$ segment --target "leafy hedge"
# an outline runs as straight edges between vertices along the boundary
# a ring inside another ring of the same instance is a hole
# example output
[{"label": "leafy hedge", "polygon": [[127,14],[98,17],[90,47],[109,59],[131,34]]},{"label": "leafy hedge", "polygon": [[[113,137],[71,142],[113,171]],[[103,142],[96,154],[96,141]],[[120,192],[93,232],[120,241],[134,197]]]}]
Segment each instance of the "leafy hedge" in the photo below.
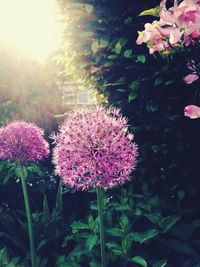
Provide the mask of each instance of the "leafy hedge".
[{"label": "leafy hedge", "polygon": [[[109,211],[113,219],[107,239],[112,241],[107,244],[107,249],[115,256],[121,257],[120,266],[136,266],[137,262],[143,266],[195,266],[199,266],[200,243],[199,196],[200,198],[199,175],[200,144],[199,140],[200,126],[198,121],[191,121],[183,116],[183,107],[194,99],[196,86],[186,86],[182,80],[184,71],[185,55],[179,54],[168,61],[159,57],[149,56],[146,48],[136,46],[137,31],[142,29],[146,19],[138,17],[139,12],[159,4],[155,1],[148,2],[143,0],[135,2],[128,0],[124,1],[94,0],[72,1],[58,0],[63,16],[63,22],[65,27],[62,53],[58,61],[62,72],[68,76],[81,77],[94,86],[97,91],[107,97],[109,104],[119,106],[125,115],[129,117],[131,129],[139,146],[140,157],[136,173],[132,182],[116,192],[111,192],[112,198],[109,203],[111,207]],[[121,215],[127,225],[125,234],[121,229]],[[119,258],[111,257],[114,266],[119,262]],[[112,239],[119,243],[117,247],[113,247]],[[79,229],[81,235],[82,225],[72,225]],[[197,95],[195,102],[200,101]],[[86,261],[83,256],[82,261]]]}]

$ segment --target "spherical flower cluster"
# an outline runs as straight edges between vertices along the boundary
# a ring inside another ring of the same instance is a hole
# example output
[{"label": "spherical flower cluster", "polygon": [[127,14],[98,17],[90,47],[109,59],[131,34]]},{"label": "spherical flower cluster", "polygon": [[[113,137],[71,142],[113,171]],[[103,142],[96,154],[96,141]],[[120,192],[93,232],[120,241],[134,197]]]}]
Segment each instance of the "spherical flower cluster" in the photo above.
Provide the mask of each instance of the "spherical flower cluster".
[{"label": "spherical flower cluster", "polygon": [[5,160],[11,160],[20,164],[23,164],[30,161],[36,161],[41,160],[47,157],[49,153],[49,147],[48,143],[44,140],[43,136],[44,134],[42,129],[31,123],[27,123],[22,121],[15,121],[10,123],[6,126],[0,128],[0,159]]},{"label": "spherical flower cluster", "polygon": [[150,53],[153,53],[157,51],[161,52],[165,52],[169,51],[174,48],[179,47],[187,46],[199,42],[200,32],[200,0],[183,0],[178,5],[177,0],[174,0],[174,6],[168,9],[166,7],[166,0],[163,0],[160,5],[160,10],[161,10],[159,15],[160,19],[152,22],[154,23],[149,23],[145,24],[145,31],[139,32],[139,36],[137,40],[137,44],[147,43]]},{"label": "spherical flower cluster", "polygon": [[86,190],[98,187],[106,189],[116,186],[123,183],[130,178],[131,171],[135,168],[137,154],[137,145],[132,143],[133,135],[128,132],[127,119],[121,116],[118,109],[105,109],[102,107],[97,107],[78,110],[70,113],[69,113],[66,121],[61,126],[58,135],[54,137],[56,144],[53,155],[53,160],[56,167],[56,173],[62,177],[64,184],[71,188]]}]

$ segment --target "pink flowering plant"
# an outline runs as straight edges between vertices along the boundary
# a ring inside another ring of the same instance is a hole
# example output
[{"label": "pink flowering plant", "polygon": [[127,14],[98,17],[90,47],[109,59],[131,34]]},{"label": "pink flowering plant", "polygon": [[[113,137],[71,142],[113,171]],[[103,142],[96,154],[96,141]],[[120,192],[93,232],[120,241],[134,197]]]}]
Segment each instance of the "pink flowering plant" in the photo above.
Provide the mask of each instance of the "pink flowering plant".
[{"label": "pink flowering plant", "polygon": [[42,129],[31,123],[27,123],[22,121],[15,121],[10,123],[6,126],[0,127],[0,160],[10,160],[16,164],[16,175],[20,177],[21,181],[24,199],[25,206],[28,225],[29,238],[30,242],[31,257],[31,261],[32,267],[36,267],[36,259],[34,241],[32,225],[32,218],[31,214],[30,209],[29,199],[26,185],[27,171],[26,166],[31,162],[37,162],[47,157],[49,153],[49,148],[48,144],[44,139],[44,133]]},{"label": "pink flowering plant", "polygon": [[44,134],[43,130],[31,123],[27,123],[22,121],[15,121],[5,126],[0,128],[0,159],[5,160],[10,160],[21,165],[25,165],[30,162],[36,162],[41,160],[47,157],[49,153],[49,147],[47,142],[43,139]]},{"label": "pink flowering plant", "polygon": [[150,14],[156,15],[155,11],[160,11],[156,14],[160,18],[157,20],[155,20],[151,23],[145,23],[145,30],[140,32],[137,40],[137,44],[146,43],[148,47],[151,54],[157,51],[163,54],[169,54],[176,51],[178,49],[182,50],[186,47],[196,45],[194,44],[199,44],[200,32],[200,0],[184,0],[179,3],[175,0],[173,6],[169,8],[166,7],[166,0],[161,1],[159,9],[157,7],[153,13],[152,9],[150,13],[146,12],[141,13],[141,15]]},{"label": "pink flowering plant", "polygon": [[[200,40],[200,0],[184,0],[179,2],[176,0],[174,0],[174,5],[168,8],[166,6],[167,0],[162,0],[159,6],[153,9],[147,10],[141,13],[140,15],[151,15],[159,17],[151,23],[145,23],[145,30],[137,32],[139,35],[136,42],[139,46],[144,43],[147,45],[150,54],[154,54],[158,52],[163,56],[165,56],[173,58],[173,54],[178,53],[183,53],[186,61],[185,71],[186,75],[183,79],[186,84],[191,84],[199,79],[200,75],[200,60],[199,56]],[[191,116],[185,115],[189,117]]]},{"label": "pink flowering plant", "polygon": [[127,119],[121,116],[118,109],[111,108],[107,110],[102,107],[98,107],[94,109],[86,109],[78,110],[69,114],[67,119],[60,128],[60,132],[56,137],[56,146],[54,150],[54,161],[56,168],[56,173],[62,177],[64,184],[71,188],[75,187],[78,190],[88,190],[92,188],[111,188],[125,182],[130,179],[130,173],[135,167],[135,161],[137,154],[137,146],[131,142],[133,138],[132,134],[128,133]]},{"label": "pink flowering plant", "polygon": [[56,173],[62,177],[62,183],[70,188],[74,188],[78,190],[85,190],[96,189],[97,195],[97,200],[100,224],[100,233],[101,257],[102,267],[106,266],[105,248],[103,214],[104,190],[115,187],[122,184],[131,179],[131,173],[135,168],[138,151],[137,146],[133,141],[133,135],[128,132],[128,126],[127,119],[121,115],[119,109],[112,108],[108,109],[99,106],[94,108],[87,108],[70,112],[66,120],[61,126],[58,134],[54,138],[56,144],[53,155],[53,160],[56,167]]}]

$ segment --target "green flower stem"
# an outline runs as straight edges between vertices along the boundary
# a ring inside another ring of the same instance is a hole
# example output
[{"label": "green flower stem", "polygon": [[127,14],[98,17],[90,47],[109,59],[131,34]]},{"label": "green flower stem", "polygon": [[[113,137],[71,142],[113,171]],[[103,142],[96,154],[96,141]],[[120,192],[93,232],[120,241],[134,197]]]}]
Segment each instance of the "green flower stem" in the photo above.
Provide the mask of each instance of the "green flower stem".
[{"label": "green flower stem", "polygon": [[31,259],[32,267],[36,267],[36,258],[34,242],[33,233],[32,220],[32,216],[31,216],[29,200],[26,184],[26,176],[25,169],[24,167],[20,165],[20,174],[22,187],[24,199],[26,214],[28,225],[28,229],[30,245]]},{"label": "green flower stem", "polygon": [[101,265],[102,267],[106,267],[106,260],[105,243],[104,227],[103,216],[104,198],[104,193],[103,189],[97,188],[96,187],[97,199],[98,213],[99,217],[100,229],[100,237],[101,255]]}]

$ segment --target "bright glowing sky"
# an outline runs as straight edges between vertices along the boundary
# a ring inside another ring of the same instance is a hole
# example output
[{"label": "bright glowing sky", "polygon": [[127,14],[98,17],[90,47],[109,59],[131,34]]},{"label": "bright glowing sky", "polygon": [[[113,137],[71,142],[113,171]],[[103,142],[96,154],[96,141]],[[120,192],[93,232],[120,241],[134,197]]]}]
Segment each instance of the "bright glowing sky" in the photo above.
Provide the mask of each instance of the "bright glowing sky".
[{"label": "bright glowing sky", "polygon": [[0,43],[6,44],[18,50],[23,53],[32,57],[40,60],[44,60],[49,54],[51,52],[58,48],[60,41],[61,31],[59,25],[56,21],[56,6],[54,0],[0,0]]}]

